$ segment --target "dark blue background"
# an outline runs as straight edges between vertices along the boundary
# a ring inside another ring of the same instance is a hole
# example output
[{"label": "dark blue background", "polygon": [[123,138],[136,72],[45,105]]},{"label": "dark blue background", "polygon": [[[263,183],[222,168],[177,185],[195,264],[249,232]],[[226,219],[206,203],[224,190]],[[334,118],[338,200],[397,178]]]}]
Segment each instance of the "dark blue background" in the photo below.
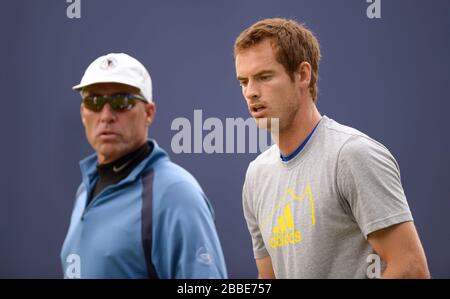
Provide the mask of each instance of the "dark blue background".
[{"label": "dark blue background", "polygon": [[171,122],[177,117],[193,118],[193,109],[202,109],[204,118],[249,117],[245,104],[235,77],[232,45],[239,32],[261,18],[278,16],[294,18],[310,27],[320,40],[323,57],[320,70],[318,107],[321,113],[361,130],[386,145],[400,163],[403,185],[428,257],[429,266],[434,277],[450,277],[450,238],[448,221],[450,209],[449,156],[450,146],[447,116],[450,105],[450,2],[445,0],[382,0],[382,19],[368,19],[365,12],[368,5],[365,0],[311,0],[273,1],[251,0],[191,0],[143,1],[81,0],[81,19],[67,19],[65,0],[8,0],[1,3],[0,21],[1,39],[1,120],[0,277],[61,277],[59,253],[67,228],[73,203],[73,197],[80,180],[78,161],[93,151],[86,142],[79,114],[80,98],[70,87],[78,83],[85,68],[96,57],[111,52],[126,52],[140,60],[150,70],[154,85],[154,96],[158,109],[157,118],[149,133],[171,154],[172,159],[192,172],[202,185],[215,208],[217,225],[231,278],[254,278],[256,274],[249,235],[242,215],[241,191],[245,170],[255,154],[172,154],[170,144],[174,132],[170,130]]}]

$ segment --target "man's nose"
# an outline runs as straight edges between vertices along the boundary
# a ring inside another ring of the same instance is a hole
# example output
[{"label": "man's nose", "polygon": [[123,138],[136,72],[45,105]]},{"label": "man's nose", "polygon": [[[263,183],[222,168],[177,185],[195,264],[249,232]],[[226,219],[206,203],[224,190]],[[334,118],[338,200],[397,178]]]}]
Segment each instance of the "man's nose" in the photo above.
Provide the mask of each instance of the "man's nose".
[{"label": "man's nose", "polygon": [[253,81],[249,81],[246,87],[245,88],[244,95],[247,100],[252,101],[259,99],[260,95],[260,91],[258,85]]},{"label": "man's nose", "polygon": [[103,122],[111,122],[115,120],[117,116],[115,111],[111,108],[110,104],[107,102],[99,113],[100,113],[100,120]]}]

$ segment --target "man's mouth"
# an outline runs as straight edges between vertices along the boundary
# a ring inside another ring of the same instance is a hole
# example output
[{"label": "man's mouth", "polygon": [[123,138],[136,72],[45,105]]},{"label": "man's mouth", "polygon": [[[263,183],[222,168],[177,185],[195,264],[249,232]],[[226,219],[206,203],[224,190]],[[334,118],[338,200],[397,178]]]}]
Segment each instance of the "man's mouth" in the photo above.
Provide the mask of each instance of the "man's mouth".
[{"label": "man's mouth", "polygon": [[104,131],[99,134],[101,135],[108,135],[106,136],[111,135],[118,135],[114,132],[110,131]]},{"label": "man's mouth", "polygon": [[103,131],[99,133],[98,136],[103,139],[109,139],[116,138],[119,134],[115,133],[117,132],[109,131]]},{"label": "man's mouth", "polygon": [[253,117],[257,118],[262,117],[262,116],[266,110],[266,107],[262,105],[252,105],[250,108],[251,113]]}]

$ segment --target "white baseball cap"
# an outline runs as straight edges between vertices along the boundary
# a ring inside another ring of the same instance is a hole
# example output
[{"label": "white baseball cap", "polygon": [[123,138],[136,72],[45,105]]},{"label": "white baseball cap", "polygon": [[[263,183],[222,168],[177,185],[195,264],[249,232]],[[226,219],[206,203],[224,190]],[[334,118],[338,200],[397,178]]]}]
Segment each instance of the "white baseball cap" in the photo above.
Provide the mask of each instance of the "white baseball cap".
[{"label": "white baseball cap", "polygon": [[84,87],[98,83],[120,83],[129,85],[138,88],[143,97],[149,102],[153,102],[152,95],[152,83],[150,75],[144,66],[139,61],[125,53],[111,53],[100,57],[93,61],[87,68],[81,80],[80,84],[72,87],[73,90],[80,90]]}]

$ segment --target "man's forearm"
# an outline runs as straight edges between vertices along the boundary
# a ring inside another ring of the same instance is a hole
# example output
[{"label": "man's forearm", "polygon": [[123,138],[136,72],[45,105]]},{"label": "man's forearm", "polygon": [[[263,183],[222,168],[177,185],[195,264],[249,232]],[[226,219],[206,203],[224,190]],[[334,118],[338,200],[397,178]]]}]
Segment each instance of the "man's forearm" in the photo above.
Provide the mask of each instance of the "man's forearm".
[{"label": "man's forearm", "polygon": [[386,268],[384,272],[382,273],[381,278],[392,279],[426,279],[431,278],[430,274],[426,265],[421,265],[424,263],[418,262],[414,262],[411,261],[407,262],[401,262],[393,263],[395,262],[388,263]]}]

